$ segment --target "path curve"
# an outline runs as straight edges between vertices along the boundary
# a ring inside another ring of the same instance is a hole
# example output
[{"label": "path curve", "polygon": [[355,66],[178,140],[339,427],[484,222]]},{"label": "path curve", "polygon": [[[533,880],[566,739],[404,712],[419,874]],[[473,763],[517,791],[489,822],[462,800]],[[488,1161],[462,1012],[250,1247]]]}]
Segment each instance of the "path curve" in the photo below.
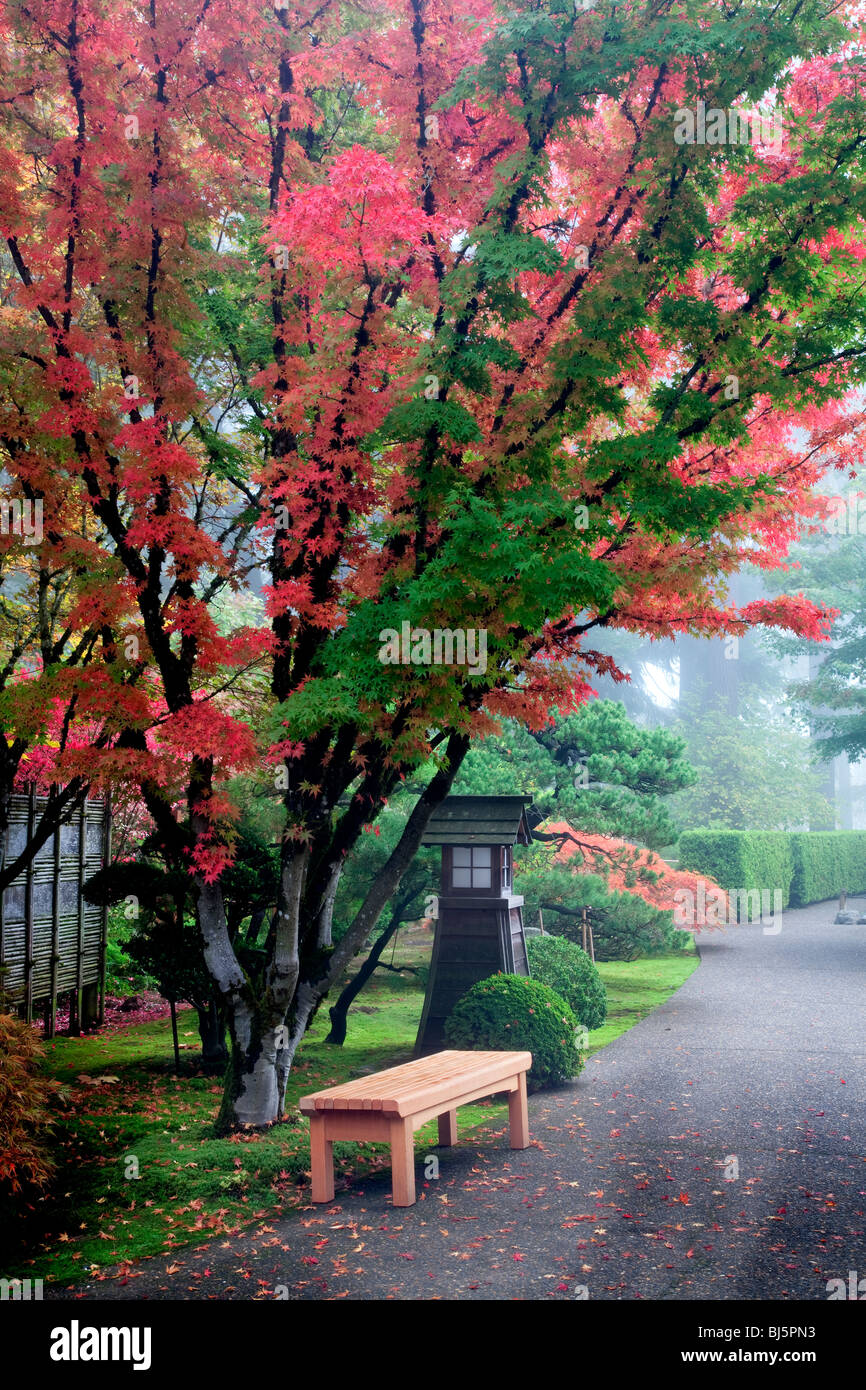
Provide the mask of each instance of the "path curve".
[{"label": "path curve", "polygon": [[[501,1299],[826,1299],[828,1279],[866,1276],[866,1037],[866,927],[833,925],[834,902],[784,912],[781,932],[771,935],[756,923],[698,937],[702,964],[667,1002],[593,1058],[575,1084],[530,1100],[531,1148],[513,1154],[505,1133],[481,1149],[465,1143],[438,1152],[440,1178],[423,1182],[424,1155],[418,1154],[419,1202],[405,1211],[390,1207],[390,1181],[381,1175],[338,1190],[335,1203],[264,1223],[266,1229],[138,1264],[135,1278],[75,1286],[78,1298]],[[57,1286],[47,1297],[72,1297]]]}]

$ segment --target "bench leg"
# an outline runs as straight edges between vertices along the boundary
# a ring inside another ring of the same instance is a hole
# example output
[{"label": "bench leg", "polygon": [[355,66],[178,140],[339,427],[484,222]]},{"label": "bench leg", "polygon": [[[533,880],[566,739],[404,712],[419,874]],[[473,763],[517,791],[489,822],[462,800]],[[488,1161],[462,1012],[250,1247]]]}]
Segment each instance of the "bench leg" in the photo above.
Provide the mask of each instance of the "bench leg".
[{"label": "bench leg", "polygon": [[404,1120],[393,1120],[390,1127],[390,1139],[392,1174],[392,1197],[393,1205],[398,1207],[409,1206],[415,1203],[414,1133],[410,1124]]},{"label": "bench leg", "polygon": [[457,1132],[456,1109],[452,1109],[438,1116],[438,1142],[440,1146],[449,1146],[457,1143]]},{"label": "bench leg", "polygon": [[529,1143],[528,1108],[527,1101],[526,1074],[522,1072],[519,1076],[517,1089],[509,1093],[509,1109],[510,1147],[514,1149],[522,1149],[528,1147]]},{"label": "bench leg", "polygon": [[329,1202],[334,1199],[333,1142],[326,1139],[324,1118],[312,1114],[310,1121],[311,1166],[312,1184],[312,1201],[317,1202]]}]

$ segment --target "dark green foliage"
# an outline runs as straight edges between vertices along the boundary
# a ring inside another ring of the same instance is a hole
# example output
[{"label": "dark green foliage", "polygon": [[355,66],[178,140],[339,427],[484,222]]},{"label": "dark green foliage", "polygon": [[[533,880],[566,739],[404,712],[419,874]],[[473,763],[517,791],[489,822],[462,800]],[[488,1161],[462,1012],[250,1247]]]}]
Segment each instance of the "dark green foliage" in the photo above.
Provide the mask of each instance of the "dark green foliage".
[{"label": "dark green foliage", "polygon": [[573,826],[600,834],[615,835],[656,850],[675,841],[678,830],[663,800],[695,781],[695,773],[685,758],[683,739],[667,730],[641,728],[630,721],[621,702],[598,699],[565,717],[556,716],[552,724],[535,733],[511,721],[506,721],[503,734],[473,743],[457,777],[454,790],[459,794],[493,794],[521,789],[534,796],[537,811],[546,817],[566,820]]},{"label": "dark green foliage", "polygon": [[688,831],[681,836],[678,847],[681,868],[709,875],[725,889],[782,889],[784,906],[803,906],[835,897],[844,892],[851,894],[866,892],[866,831],[798,832],[700,831]]},{"label": "dark green foliage", "polygon": [[[114,905],[134,896],[140,908],[165,910],[168,906],[186,902],[191,892],[191,880],[188,874],[169,870],[143,856],[136,861],[112,863],[92,875],[82,889],[85,901],[98,905]],[[224,872],[221,879],[229,928],[234,933],[245,918],[272,905],[276,895],[279,859],[278,849],[264,840],[257,832],[243,831],[237,835],[233,862]]]},{"label": "dark green foliage", "polygon": [[[346,858],[336,895],[332,929],[334,942],[340,942],[364,900],[371,884],[386,864],[404,829],[408,815],[407,805],[398,797],[378,817],[376,830],[362,835]],[[420,850],[403,876],[397,890],[383,911],[379,925],[382,931],[386,930],[397,914],[401,923],[429,916],[431,900],[438,887],[439,851],[426,848]]]},{"label": "dark green foliage", "polygon": [[189,876],[167,871],[145,860],[110,864],[92,876],[83,887],[83,896],[91,903],[116,905],[129,899],[135,899],[135,907],[128,926],[120,925],[125,937],[122,944],[111,942],[111,964],[121,970],[131,966],[153,980],[162,997],[176,1002],[183,1000],[203,1007],[213,992],[213,986],[204,963],[201,939],[195,924],[185,917],[183,905],[190,888]]},{"label": "dark green foliage", "polygon": [[602,960],[631,960],[684,947],[690,937],[674,927],[672,910],[656,908],[635,892],[609,890],[604,878],[594,873],[578,873],[563,865],[530,862],[516,874],[516,889],[525,897],[525,920],[531,923],[536,919],[538,908],[542,909],[546,928],[582,945],[582,909],[590,908],[596,959]]},{"label": "dark green foliage", "polygon": [[[866,542],[863,523],[866,518],[866,478],[861,471],[852,475],[845,490],[833,497],[831,511],[819,533],[803,537],[790,553],[798,568],[798,582],[807,598],[839,610],[832,629],[832,643],[822,647],[789,634],[774,633],[773,644],[778,654],[807,660],[810,678],[792,685],[796,712],[808,722],[816,752],[824,762],[846,753],[852,763],[866,755],[866,684],[863,679],[866,668]],[[769,588],[781,591],[786,574],[782,571],[766,576]],[[822,482],[821,493],[829,496],[837,491],[828,480]]]},{"label": "dark green foliage", "polygon": [[856,831],[795,832],[790,836],[794,864],[791,888],[791,903],[799,906],[836,897],[843,892],[854,894],[866,892],[866,832]]},{"label": "dark green foliage", "polygon": [[694,830],[683,833],[678,843],[679,868],[710,876],[723,888],[731,890],[781,889],[783,908],[791,902],[791,883],[794,869],[791,845],[791,835],[787,832],[760,832],[729,830]]},{"label": "dark green foliage", "polygon": [[[808,737],[792,720],[787,708],[773,708],[766,689],[759,695],[759,684],[766,681],[768,670],[764,649],[753,640],[751,665],[738,658],[737,669],[735,706],[729,704],[734,692],[714,684],[710,663],[704,667],[708,679],[699,679],[680,702],[677,726],[686,739],[689,759],[698,773],[698,784],[677,794],[671,806],[683,825],[720,829],[790,831],[804,825],[813,825],[829,813],[821,777],[812,763]],[[686,660],[696,664],[695,653],[686,649]]]},{"label": "dark green foliage", "polygon": [[532,936],[527,939],[528,958],[533,978],[554,990],[569,1004],[580,1024],[591,1030],[601,1027],[607,1015],[607,1000],[605,988],[598,971],[587,953],[581,947],[565,938],[548,934],[543,936]]},{"label": "dark green foliage", "polygon": [[[221,1070],[225,1059],[225,1026],[218,995],[204,960],[202,940],[195,917],[191,878],[185,873],[170,871],[144,857],[137,861],[113,863],[92,876],[82,890],[86,901],[112,905],[124,903],[122,922],[115,913],[114,940],[109,942],[108,965],[112,975],[122,978],[135,969],[154,982],[161,995],[172,1002],[189,1001],[197,1010],[204,1065]],[[278,850],[252,827],[237,834],[234,863],[224,872],[222,880],[227,924],[239,964],[251,979],[259,979],[267,957],[258,940],[269,908],[275,901],[278,872]],[[134,915],[127,919],[131,898],[134,902]],[[243,936],[240,929],[246,919],[249,923]]]},{"label": "dark green foliage", "polygon": [[[454,785],[461,794],[524,791],[534,797],[534,813],[595,834],[619,837],[654,849],[672,842],[677,832],[664,799],[693,782],[696,776],[684,757],[684,740],[664,729],[643,729],[630,721],[621,702],[599,699],[563,718],[555,714],[552,723],[536,733],[508,720],[502,736],[483,739],[472,745]],[[602,960],[630,960],[683,946],[688,938],[674,928],[671,911],[657,908],[629,890],[658,878],[650,871],[630,866],[628,849],[615,863],[600,855],[596,873],[576,873],[573,868],[551,862],[551,854],[533,850],[517,854],[518,891],[526,897],[525,921],[534,922],[538,909],[555,914],[550,924],[552,931],[579,943],[582,939],[582,908],[591,907],[596,957]],[[608,890],[602,875],[616,868],[623,891]]]},{"label": "dark green foliage", "polygon": [[148,918],[125,944],[124,950],[129,959],[144,973],[155,980],[160,994],[168,1000],[189,1002],[203,1009],[213,994],[213,983],[204,964],[200,935],[194,919],[187,917],[181,922],[156,915]]},{"label": "dark green foliage", "polygon": [[129,897],[135,897],[142,908],[154,909],[161,899],[182,897],[189,891],[190,881],[186,874],[166,872],[163,868],[143,860],[135,862],[119,862],[110,864],[92,875],[83,886],[82,895],[88,903],[101,906],[116,904]]},{"label": "dark green foliage", "polygon": [[534,1057],[528,1080],[535,1087],[559,1084],[578,1074],[583,1064],[576,1040],[577,1021],[571,1008],[554,990],[536,980],[512,975],[497,974],[475,984],[456,1004],[446,1024],[446,1039],[456,1049],[530,1051]]},{"label": "dark green foliage", "polygon": [[125,919],[121,908],[117,907],[109,910],[108,937],[106,944],[106,990],[108,994],[122,997],[137,994],[156,983],[146,974],[141,972],[126,952],[126,945],[134,930],[135,924]]},{"label": "dark green foliage", "polygon": [[[672,910],[655,908],[637,894],[613,892],[604,894],[591,916],[596,959],[632,961],[640,958],[685,949],[690,939],[689,933],[677,929],[673,923]],[[557,929],[576,943],[582,939],[581,925],[574,917],[557,921]]]},{"label": "dark green foliage", "polygon": [[434,400],[416,399],[392,410],[380,430],[374,437],[377,443],[410,440],[432,427],[458,443],[480,441],[482,437],[477,423],[469,412],[457,403],[449,400]]},{"label": "dark green foliage", "polygon": [[247,917],[251,918],[250,929],[247,935],[247,944],[255,944],[259,923],[276,901],[279,873],[279,848],[251,830],[238,835],[234,860],[221,877],[229,929],[233,935]]}]

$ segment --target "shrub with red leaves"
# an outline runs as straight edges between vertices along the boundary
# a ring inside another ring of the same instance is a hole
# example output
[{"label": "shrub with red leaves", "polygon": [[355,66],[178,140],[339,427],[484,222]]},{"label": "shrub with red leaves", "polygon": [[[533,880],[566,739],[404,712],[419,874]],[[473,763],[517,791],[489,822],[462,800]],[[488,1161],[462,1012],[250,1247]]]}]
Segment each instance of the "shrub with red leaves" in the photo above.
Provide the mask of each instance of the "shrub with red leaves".
[{"label": "shrub with red leaves", "polygon": [[[723,918],[727,919],[727,894],[710,878],[690,871],[675,869],[651,850],[635,846],[624,840],[575,829],[565,821],[544,823],[544,831],[565,837],[554,855],[554,863],[565,864],[577,858],[571,866],[579,872],[603,873],[611,892],[629,891],[660,911],[677,907],[676,890],[689,890],[697,907],[691,929],[698,931],[719,927],[719,913],[708,916],[702,905],[707,900],[724,905]],[[646,868],[656,881],[644,881],[634,875]],[[704,886],[704,893],[699,892],[701,879]]]},{"label": "shrub with red leaves", "polygon": [[40,1068],[44,1050],[33,1027],[11,1014],[0,1012],[0,1195],[17,1194],[26,1185],[44,1188],[52,1175],[54,1164],[48,1150],[48,1137],[51,1127],[50,1102],[60,1089],[58,1083],[45,1076]]}]

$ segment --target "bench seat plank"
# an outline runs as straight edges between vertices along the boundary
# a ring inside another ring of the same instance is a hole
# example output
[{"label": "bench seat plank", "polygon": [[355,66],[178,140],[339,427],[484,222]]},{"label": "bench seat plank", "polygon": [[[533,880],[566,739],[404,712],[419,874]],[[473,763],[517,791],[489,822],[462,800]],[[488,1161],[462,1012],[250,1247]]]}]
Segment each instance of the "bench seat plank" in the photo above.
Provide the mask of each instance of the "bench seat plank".
[{"label": "bench seat plank", "polygon": [[389,1142],[392,1162],[392,1199],[395,1206],[409,1206],[415,1201],[413,1132],[431,1118],[438,1118],[440,1144],[447,1145],[456,1142],[456,1111],[459,1106],[499,1091],[508,1091],[511,1148],[525,1148],[529,1144],[526,1075],[533,1061],[530,1052],[477,1052],[445,1051],[300,1098],[299,1108],[310,1117],[313,1202],[334,1200],[333,1140],[346,1139]]},{"label": "bench seat plank", "polygon": [[506,1080],[531,1067],[531,1054],[527,1052],[466,1052],[444,1051],[431,1058],[424,1058],[303,1097],[298,1104],[303,1113],[333,1110],[378,1110],[406,1117],[438,1103],[440,1097],[445,1103],[451,1095],[461,1092],[461,1079],[467,1078],[467,1090],[490,1082],[493,1090],[497,1080]]}]

